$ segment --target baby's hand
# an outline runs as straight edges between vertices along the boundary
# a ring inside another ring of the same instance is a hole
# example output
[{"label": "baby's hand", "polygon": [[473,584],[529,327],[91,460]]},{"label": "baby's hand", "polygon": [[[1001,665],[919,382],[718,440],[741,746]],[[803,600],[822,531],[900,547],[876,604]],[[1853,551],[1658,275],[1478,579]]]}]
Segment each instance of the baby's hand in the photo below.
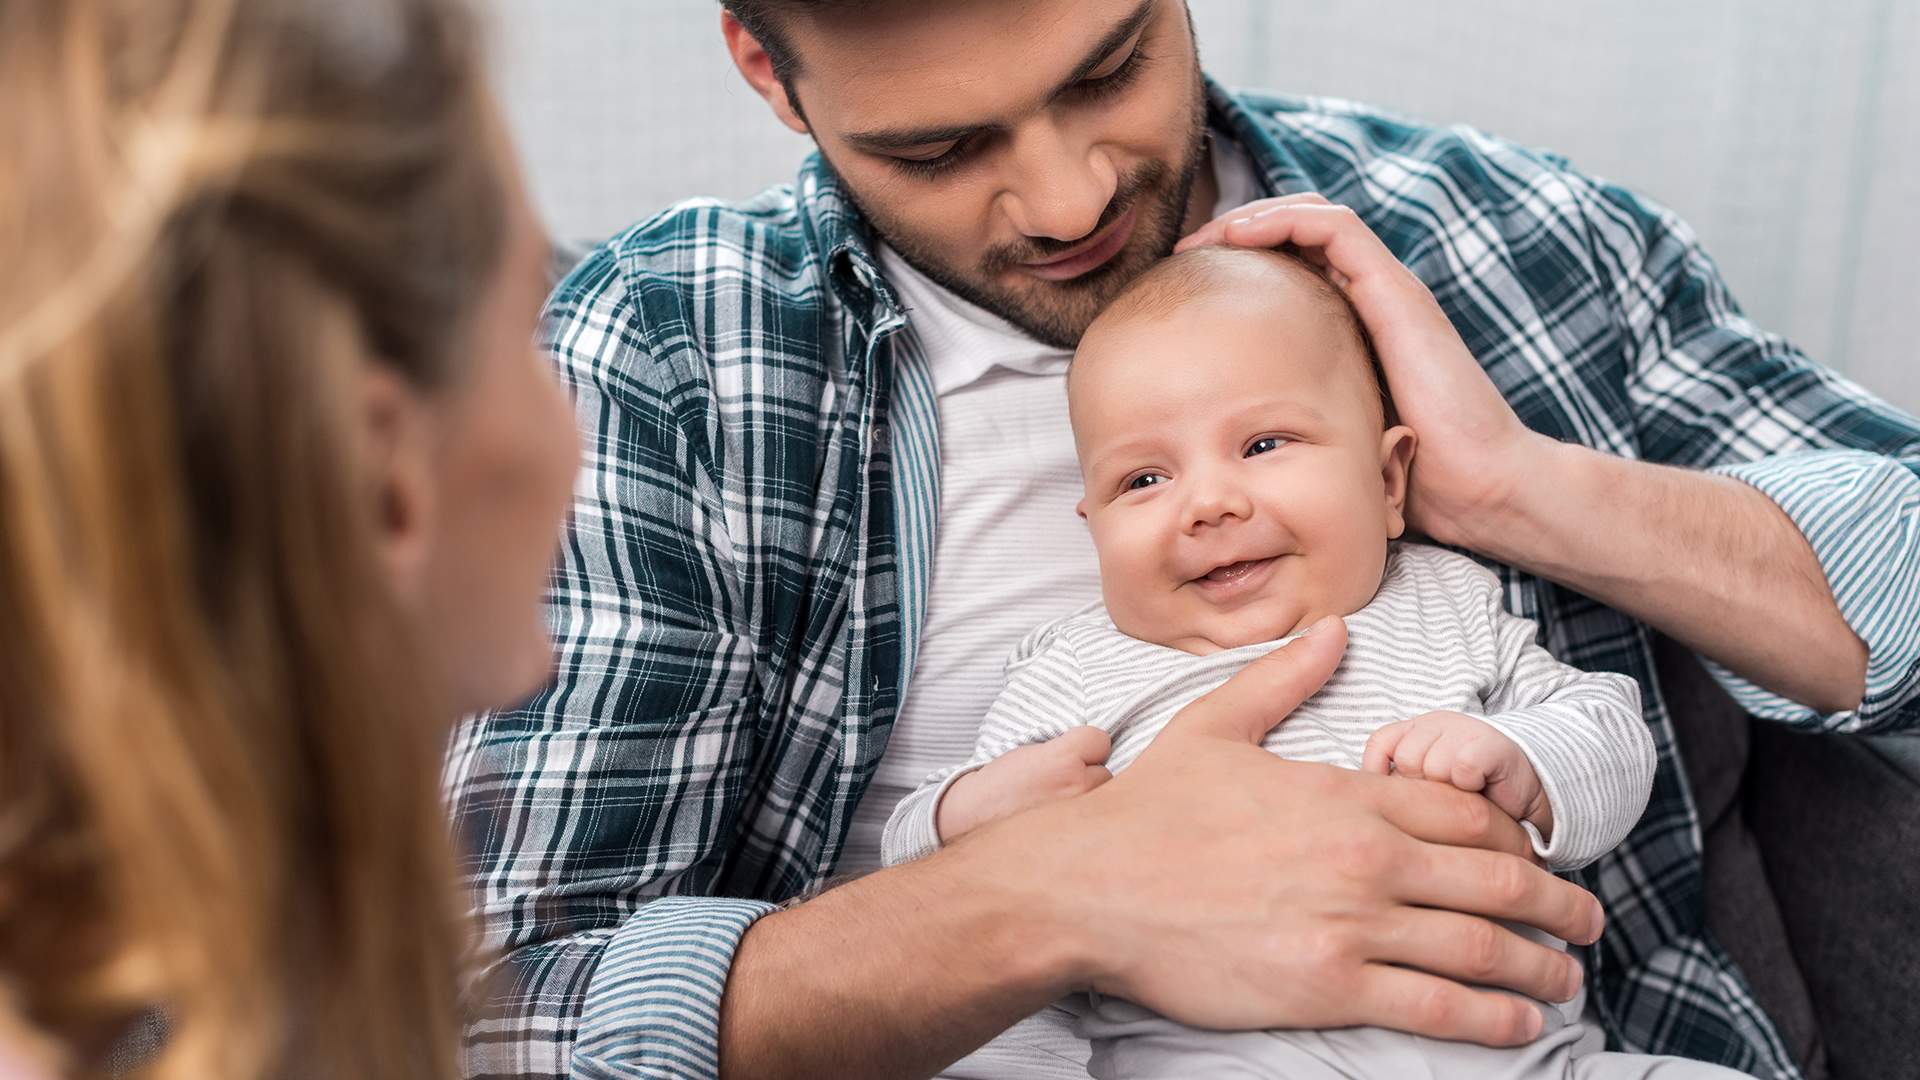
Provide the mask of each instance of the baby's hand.
[{"label": "baby's hand", "polygon": [[1008,752],[954,782],[943,795],[936,813],[936,830],[944,844],[988,823],[1032,807],[1087,792],[1112,778],[1103,764],[1110,751],[1110,740],[1102,730],[1081,725],[1045,742],[1022,746]]},{"label": "baby's hand", "polygon": [[1463,791],[1481,792],[1517,821],[1530,821],[1544,837],[1551,837],[1552,817],[1550,805],[1537,775],[1519,745],[1486,722],[1454,711],[1435,711],[1384,726],[1373,733],[1363,752],[1362,770],[1446,782]]}]

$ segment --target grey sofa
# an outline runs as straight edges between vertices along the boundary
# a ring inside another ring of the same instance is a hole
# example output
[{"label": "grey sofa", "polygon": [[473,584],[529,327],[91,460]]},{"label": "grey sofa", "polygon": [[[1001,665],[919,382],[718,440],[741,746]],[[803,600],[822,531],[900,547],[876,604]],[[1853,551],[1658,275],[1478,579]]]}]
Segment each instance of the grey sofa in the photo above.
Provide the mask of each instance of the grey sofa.
[{"label": "grey sofa", "polygon": [[1661,679],[1700,811],[1706,851],[1707,918],[1710,929],[1741,966],[1813,1080],[1890,1080],[1920,1077],[1920,736],[1856,737],[1802,735],[1746,717],[1686,649],[1663,639],[1656,650]]}]

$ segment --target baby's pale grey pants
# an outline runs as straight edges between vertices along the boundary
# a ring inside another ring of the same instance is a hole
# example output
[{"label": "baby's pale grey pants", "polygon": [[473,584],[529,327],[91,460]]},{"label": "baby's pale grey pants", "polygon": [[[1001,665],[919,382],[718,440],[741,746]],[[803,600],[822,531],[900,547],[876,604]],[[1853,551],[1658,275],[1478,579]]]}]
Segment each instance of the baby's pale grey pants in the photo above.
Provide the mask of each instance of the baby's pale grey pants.
[{"label": "baby's pale grey pants", "polygon": [[1677,1058],[1604,1052],[1602,1034],[1572,1011],[1537,1004],[1546,1018],[1542,1036],[1525,1047],[1494,1049],[1473,1044],[1435,1040],[1379,1028],[1222,1032],[1192,1028],[1120,999],[1079,1000],[1061,1003],[1080,1017],[1075,1029],[1093,1043],[1088,1073],[1095,1080],[1489,1080],[1741,1080],[1744,1074],[1719,1066]]}]

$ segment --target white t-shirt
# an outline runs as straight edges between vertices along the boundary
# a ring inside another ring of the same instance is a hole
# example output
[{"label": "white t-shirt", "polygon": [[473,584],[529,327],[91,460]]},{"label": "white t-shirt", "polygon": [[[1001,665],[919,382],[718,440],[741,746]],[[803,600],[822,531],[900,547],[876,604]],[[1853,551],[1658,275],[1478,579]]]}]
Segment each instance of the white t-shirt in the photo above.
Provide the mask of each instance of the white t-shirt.
[{"label": "white t-shirt", "polygon": [[[939,408],[940,501],[925,618],[909,688],[872,781],[857,809],[836,873],[856,873],[879,867],[881,833],[895,805],[934,771],[967,761],[983,718],[1004,684],[1005,661],[1026,633],[1100,599],[1098,566],[1087,530],[1074,512],[1083,490],[1068,419],[1064,375],[1072,353],[1037,342],[1000,318],[943,289],[882,244],[877,253],[885,278],[899,294],[930,369]],[[1044,1015],[1021,1024],[947,1071],[946,1077],[1084,1077],[1088,1049],[1058,1019]],[[1218,193],[1215,216],[1262,195],[1252,162],[1230,137],[1215,131],[1210,156]]]}]

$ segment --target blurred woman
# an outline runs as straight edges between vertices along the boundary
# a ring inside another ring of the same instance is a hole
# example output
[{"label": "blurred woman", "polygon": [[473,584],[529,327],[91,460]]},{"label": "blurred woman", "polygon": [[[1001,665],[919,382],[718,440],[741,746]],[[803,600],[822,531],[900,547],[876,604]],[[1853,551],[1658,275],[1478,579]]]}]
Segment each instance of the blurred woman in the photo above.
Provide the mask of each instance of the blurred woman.
[{"label": "blurred woman", "polygon": [[486,87],[471,16],[449,0],[8,0],[0,15],[0,377],[0,1069],[86,1076],[142,1015],[165,1017],[165,1049],[148,1075],[203,1079],[269,1076],[444,1077],[455,1075],[467,941],[436,782],[442,744],[455,716],[532,692],[552,663],[539,605],[578,459],[568,403],[530,342],[545,288],[545,251]]}]

